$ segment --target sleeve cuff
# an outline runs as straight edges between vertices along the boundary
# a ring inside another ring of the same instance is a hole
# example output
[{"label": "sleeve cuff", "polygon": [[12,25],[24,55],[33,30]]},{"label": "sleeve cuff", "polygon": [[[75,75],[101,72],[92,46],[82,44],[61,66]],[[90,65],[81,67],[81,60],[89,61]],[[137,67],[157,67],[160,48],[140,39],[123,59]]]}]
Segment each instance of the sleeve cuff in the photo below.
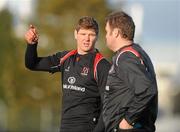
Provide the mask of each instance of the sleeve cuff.
[{"label": "sleeve cuff", "polygon": [[136,121],[135,120],[137,119],[130,119],[130,116],[129,118],[126,114],[125,119],[128,123],[129,124],[133,126],[135,125]]},{"label": "sleeve cuff", "polygon": [[37,45],[39,43],[37,42],[34,42],[30,43],[26,43],[29,45]]},{"label": "sleeve cuff", "polygon": [[27,43],[27,47],[30,48],[37,48],[37,45],[38,43],[33,44]]}]

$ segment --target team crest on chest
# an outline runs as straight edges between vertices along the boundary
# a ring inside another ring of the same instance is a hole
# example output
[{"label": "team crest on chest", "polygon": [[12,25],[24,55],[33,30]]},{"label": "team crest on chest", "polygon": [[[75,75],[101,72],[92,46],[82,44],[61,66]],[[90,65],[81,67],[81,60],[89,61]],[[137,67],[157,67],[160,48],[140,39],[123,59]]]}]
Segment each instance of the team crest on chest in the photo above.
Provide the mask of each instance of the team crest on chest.
[{"label": "team crest on chest", "polygon": [[89,72],[89,68],[87,67],[83,67],[81,73],[81,75],[87,76]]}]

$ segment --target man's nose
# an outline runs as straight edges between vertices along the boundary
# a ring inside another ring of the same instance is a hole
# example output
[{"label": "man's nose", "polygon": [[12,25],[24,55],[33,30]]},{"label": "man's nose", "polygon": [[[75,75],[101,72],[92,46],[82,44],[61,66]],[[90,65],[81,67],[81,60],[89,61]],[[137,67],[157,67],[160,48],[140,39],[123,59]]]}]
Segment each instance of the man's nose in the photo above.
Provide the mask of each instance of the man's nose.
[{"label": "man's nose", "polygon": [[90,35],[86,35],[85,39],[88,40],[90,40]]}]

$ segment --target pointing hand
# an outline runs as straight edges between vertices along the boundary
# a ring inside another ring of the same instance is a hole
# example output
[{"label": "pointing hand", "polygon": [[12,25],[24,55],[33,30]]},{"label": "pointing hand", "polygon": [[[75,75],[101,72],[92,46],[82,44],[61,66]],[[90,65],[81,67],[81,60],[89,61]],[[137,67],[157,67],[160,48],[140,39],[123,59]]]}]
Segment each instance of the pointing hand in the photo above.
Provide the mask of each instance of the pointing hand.
[{"label": "pointing hand", "polygon": [[26,40],[28,44],[33,44],[38,43],[39,36],[38,35],[36,28],[32,25],[30,25],[30,27],[28,31],[26,32],[25,36],[25,40]]}]

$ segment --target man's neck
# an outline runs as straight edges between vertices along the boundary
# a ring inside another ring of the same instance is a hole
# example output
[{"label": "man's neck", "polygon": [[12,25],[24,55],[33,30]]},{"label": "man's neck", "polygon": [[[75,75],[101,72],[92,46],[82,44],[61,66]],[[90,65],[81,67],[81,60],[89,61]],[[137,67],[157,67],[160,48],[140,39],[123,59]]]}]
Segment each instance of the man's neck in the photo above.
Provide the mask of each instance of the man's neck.
[{"label": "man's neck", "polygon": [[117,45],[117,46],[115,50],[115,52],[122,48],[123,47],[127,46],[132,45],[133,41],[127,40],[124,40],[120,41]]},{"label": "man's neck", "polygon": [[77,50],[77,51],[79,55],[83,55],[94,52],[97,50],[94,48],[88,51]]}]

